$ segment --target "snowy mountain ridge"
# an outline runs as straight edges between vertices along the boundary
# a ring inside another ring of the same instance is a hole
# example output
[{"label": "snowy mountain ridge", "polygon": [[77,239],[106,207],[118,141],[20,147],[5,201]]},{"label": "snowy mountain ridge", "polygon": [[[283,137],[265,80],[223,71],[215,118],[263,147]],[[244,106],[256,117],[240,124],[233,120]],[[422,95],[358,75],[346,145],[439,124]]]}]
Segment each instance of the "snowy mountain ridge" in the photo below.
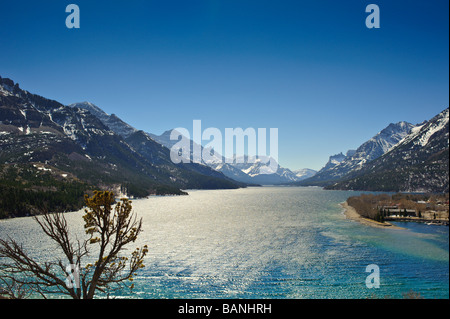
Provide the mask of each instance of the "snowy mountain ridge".
[{"label": "snowy mountain ridge", "polygon": [[365,142],[355,150],[348,151],[345,156],[343,153],[331,156],[327,164],[314,176],[305,182],[328,182],[333,180],[337,180],[354,171],[358,171],[366,164],[383,155],[394,147],[410,133],[415,126],[406,122],[402,121],[397,123],[392,123]]},{"label": "snowy mountain ridge", "polygon": [[72,104],[68,106],[21,89],[18,84],[7,78],[0,78],[0,164],[9,167],[16,163],[25,167],[38,163],[42,163],[60,171],[67,176],[73,176],[89,187],[103,188],[120,186],[132,196],[146,196],[150,194],[181,194],[183,189],[237,188],[244,185],[232,181],[224,175],[209,168],[200,168],[195,165],[189,167],[174,164],[170,159],[169,150],[113,115],[108,115],[90,102]]},{"label": "snowy mountain ridge", "polygon": [[130,136],[138,130],[127,123],[123,121],[114,114],[109,115],[97,106],[90,102],[81,102],[79,103],[74,103],[67,106],[73,108],[77,108],[84,109],[88,111],[98,118],[100,121],[117,134],[125,138]]},{"label": "snowy mountain ridge", "polygon": [[447,108],[431,119],[412,128],[410,133],[402,139],[387,152],[374,160],[366,163],[360,170],[355,170],[346,175],[334,184],[326,187],[333,189],[369,190],[386,191],[419,192],[433,192],[444,193],[449,191],[449,109]]},{"label": "snowy mountain ridge", "polygon": [[[299,176],[287,168],[284,168],[277,164],[278,169],[275,173],[269,174],[265,174],[261,173],[261,169],[268,165],[269,161],[275,161],[267,156],[247,157],[249,156],[228,159],[215,151],[213,155],[209,160],[205,161],[202,157],[202,164],[210,167],[222,173],[226,176],[240,182],[254,184],[260,184],[267,185],[288,183],[302,180],[311,176],[316,172],[309,169],[307,174],[300,174]],[[159,135],[150,134],[153,139],[170,149],[178,142],[170,139],[171,130],[169,130],[158,136]],[[203,152],[206,150],[191,140],[190,141],[190,158],[193,158],[193,149],[197,147]],[[185,149],[182,154],[189,154]]]}]

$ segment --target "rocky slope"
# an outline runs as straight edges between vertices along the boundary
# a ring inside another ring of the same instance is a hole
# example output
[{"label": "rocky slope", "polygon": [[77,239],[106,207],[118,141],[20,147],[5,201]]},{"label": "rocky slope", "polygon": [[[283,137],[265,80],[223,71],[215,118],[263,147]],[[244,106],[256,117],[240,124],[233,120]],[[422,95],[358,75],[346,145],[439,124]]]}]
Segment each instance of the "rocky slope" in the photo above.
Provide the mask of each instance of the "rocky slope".
[{"label": "rocky slope", "polygon": [[[100,118],[92,114],[90,110],[76,106],[70,107],[24,90],[10,79],[0,77],[0,161],[1,169],[6,172],[11,168],[19,175],[16,179],[29,168],[33,170],[34,165],[44,165],[48,172],[58,172],[58,176],[50,174],[55,183],[42,190],[58,193],[62,187],[54,187],[61,176],[74,176],[71,180],[66,180],[66,185],[70,185],[75,180],[88,187],[117,189],[128,195],[137,196],[145,196],[151,194],[182,194],[180,189],[195,188],[235,188],[240,186],[220,174],[209,176],[189,168],[174,164],[168,159],[168,150],[152,140],[145,154],[133,144],[140,132],[128,126],[123,132],[125,138],[112,130],[125,125],[118,118],[111,117],[108,123],[113,129],[104,124]],[[40,189],[39,180],[34,180],[33,185],[24,180],[22,184],[28,185],[27,191],[35,191]],[[4,188],[14,187],[5,176],[14,176],[10,174],[4,174],[1,181]]]},{"label": "rocky slope", "polygon": [[388,191],[421,192],[431,192],[444,193],[449,191],[449,109],[447,108],[427,122],[412,128],[411,132],[387,152],[381,156],[363,165],[360,170],[351,172],[335,183],[326,188],[333,189],[342,189]]},{"label": "rocky slope", "polygon": [[331,181],[335,181],[351,173],[360,170],[366,163],[370,162],[386,153],[400,141],[408,135],[415,126],[406,122],[399,122],[397,123],[392,123],[360,146],[355,150],[350,150],[344,155],[341,153],[330,157],[329,162],[313,177],[304,181],[304,183],[309,183],[319,185],[328,185]]}]

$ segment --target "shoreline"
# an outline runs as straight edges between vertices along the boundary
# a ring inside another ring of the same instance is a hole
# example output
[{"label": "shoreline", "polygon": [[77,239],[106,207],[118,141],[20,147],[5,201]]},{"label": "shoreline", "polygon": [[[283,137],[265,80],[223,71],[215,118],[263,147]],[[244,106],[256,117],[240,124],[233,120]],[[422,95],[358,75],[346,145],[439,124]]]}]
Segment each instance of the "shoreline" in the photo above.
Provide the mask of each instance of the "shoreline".
[{"label": "shoreline", "polygon": [[345,215],[347,219],[356,221],[361,223],[362,224],[378,228],[391,229],[404,229],[404,228],[396,226],[390,223],[386,222],[383,223],[363,217],[351,206],[348,205],[347,201],[340,203],[340,206],[344,208],[344,215]]}]

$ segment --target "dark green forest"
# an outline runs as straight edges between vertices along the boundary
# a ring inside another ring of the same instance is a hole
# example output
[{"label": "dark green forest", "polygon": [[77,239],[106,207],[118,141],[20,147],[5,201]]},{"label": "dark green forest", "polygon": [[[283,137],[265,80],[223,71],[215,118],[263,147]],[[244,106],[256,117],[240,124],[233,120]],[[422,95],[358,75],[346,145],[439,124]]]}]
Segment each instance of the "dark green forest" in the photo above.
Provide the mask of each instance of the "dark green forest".
[{"label": "dark green forest", "polygon": [[81,209],[84,204],[84,193],[92,191],[92,187],[85,183],[73,178],[64,178],[60,175],[60,179],[48,171],[42,171],[28,164],[21,165],[0,165],[0,218],[18,217],[39,214],[46,210],[54,212],[57,211],[71,211]]}]

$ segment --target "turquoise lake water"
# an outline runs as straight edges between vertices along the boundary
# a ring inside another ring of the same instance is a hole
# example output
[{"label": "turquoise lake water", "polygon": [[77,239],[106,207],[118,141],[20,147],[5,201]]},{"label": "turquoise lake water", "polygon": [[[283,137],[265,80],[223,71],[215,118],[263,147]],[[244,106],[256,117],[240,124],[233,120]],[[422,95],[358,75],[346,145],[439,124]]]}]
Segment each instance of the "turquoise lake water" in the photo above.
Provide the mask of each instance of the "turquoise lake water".
[{"label": "turquoise lake water", "polygon": [[[413,291],[425,298],[449,298],[449,227],[412,223],[397,223],[402,229],[383,229],[371,227],[346,219],[339,204],[359,192],[341,191],[326,191],[319,188],[285,187],[257,187],[233,190],[199,190],[189,191],[189,196],[158,196],[133,201],[133,209],[143,220],[143,231],[130,249],[147,244],[149,249],[144,268],[136,275],[134,292],[123,291],[115,293],[118,297],[133,298],[254,298],[322,299],[402,298],[404,293]],[[50,260],[55,253],[55,246],[44,237],[33,219],[28,217],[0,221],[0,238],[9,235],[25,245],[26,249],[42,260]],[[366,287],[366,267],[373,264],[379,267],[380,288],[370,288]],[[83,235],[81,212],[67,213],[67,218],[76,233]]]}]

